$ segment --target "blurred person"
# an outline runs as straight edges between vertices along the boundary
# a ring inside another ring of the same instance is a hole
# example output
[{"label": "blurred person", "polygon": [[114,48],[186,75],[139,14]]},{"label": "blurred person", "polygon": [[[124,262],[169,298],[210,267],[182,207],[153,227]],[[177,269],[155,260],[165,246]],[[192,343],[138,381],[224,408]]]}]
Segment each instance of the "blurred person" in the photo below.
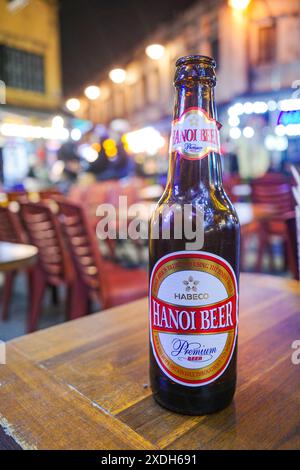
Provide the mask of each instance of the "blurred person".
[{"label": "blurred person", "polygon": [[34,166],[31,164],[30,163],[27,175],[27,178],[36,178],[36,175],[34,170]]},{"label": "blurred person", "polygon": [[238,157],[236,153],[235,152],[231,152],[227,154],[226,157],[228,160],[229,171],[231,175],[239,175],[239,168]]},{"label": "blurred person", "polygon": [[112,179],[112,174],[113,174],[111,166],[111,163],[108,158],[103,148],[103,141],[106,139],[101,139],[100,142],[100,150],[98,153],[98,158],[94,161],[89,164],[89,169],[88,171],[95,175],[96,179],[99,181],[103,180]]},{"label": "blurred person", "polygon": [[60,165],[61,170],[57,184],[59,188],[64,194],[68,192],[71,185],[76,183],[79,174],[80,174],[82,167],[81,168],[80,156],[78,155],[76,143],[72,142],[67,142],[62,145],[58,151],[57,155],[58,161],[63,162]]},{"label": "blurred person", "polygon": [[119,142],[121,143],[118,146],[118,151],[116,165],[117,178],[123,178],[135,174],[135,164],[133,160],[131,159],[124,146],[123,142]]},{"label": "blurred person", "polygon": [[94,162],[90,163],[89,170],[91,172],[95,175],[98,181],[101,181],[113,179],[120,179],[128,176],[134,173],[135,166],[125,149],[123,143],[118,144],[117,149],[116,155],[112,157],[108,157],[105,151],[103,144],[108,138],[107,136],[100,140],[100,150],[97,158]]},{"label": "blurred person", "polygon": [[35,154],[31,157],[31,161],[29,169],[30,172],[30,167],[33,167],[34,178],[37,180],[43,185],[44,183],[47,184],[50,182],[49,177],[49,173],[47,165],[46,154],[46,150],[43,144],[40,144],[37,148]]}]

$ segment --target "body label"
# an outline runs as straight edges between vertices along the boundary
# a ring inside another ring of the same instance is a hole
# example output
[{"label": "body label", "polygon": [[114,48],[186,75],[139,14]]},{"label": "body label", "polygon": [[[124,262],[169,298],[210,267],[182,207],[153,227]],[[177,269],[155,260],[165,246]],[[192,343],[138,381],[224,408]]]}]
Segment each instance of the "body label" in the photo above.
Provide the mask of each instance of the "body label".
[{"label": "body label", "polygon": [[212,382],[223,374],[230,362],[236,342],[238,318],[238,292],[235,274],[230,265],[222,258],[207,252],[185,252],[172,253],[160,259],[154,267],[151,275],[149,297],[150,337],[153,353],[160,368],[168,377],[178,383],[188,386],[201,386]]},{"label": "body label", "polygon": [[171,146],[171,152],[178,151],[182,157],[190,160],[201,159],[208,155],[211,152],[215,152],[220,153],[220,147],[219,130],[217,121],[209,116],[202,108],[192,107],[186,110],[179,118],[173,121],[172,126],[170,148]]}]

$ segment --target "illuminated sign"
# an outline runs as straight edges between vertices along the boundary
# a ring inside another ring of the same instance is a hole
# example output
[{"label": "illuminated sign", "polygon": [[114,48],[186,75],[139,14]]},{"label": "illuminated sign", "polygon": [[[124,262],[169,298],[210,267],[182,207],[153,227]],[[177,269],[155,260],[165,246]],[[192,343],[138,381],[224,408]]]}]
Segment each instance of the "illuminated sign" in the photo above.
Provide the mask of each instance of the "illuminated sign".
[{"label": "illuminated sign", "polygon": [[278,118],[277,124],[280,125],[280,124],[286,126],[290,124],[300,124],[300,110],[296,110],[292,111],[281,111]]}]

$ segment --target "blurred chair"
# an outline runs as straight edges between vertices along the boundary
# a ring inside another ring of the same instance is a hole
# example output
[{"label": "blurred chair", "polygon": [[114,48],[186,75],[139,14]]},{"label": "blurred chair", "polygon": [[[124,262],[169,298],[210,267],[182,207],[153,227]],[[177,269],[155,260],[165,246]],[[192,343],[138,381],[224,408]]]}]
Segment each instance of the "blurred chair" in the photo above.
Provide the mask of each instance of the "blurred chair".
[{"label": "blurred chair", "polygon": [[257,236],[258,241],[258,245],[257,249],[255,265],[255,271],[260,272],[262,269],[262,259],[266,243],[265,240],[265,234],[262,229],[261,222],[256,220],[254,220],[247,224],[241,226],[241,250],[240,263],[241,271],[246,271],[247,263],[247,251],[249,240],[253,239],[253,235]]},{"label": "blurred chair", "polygon": [[[118,219],[111,222],[116,222],[116,232],[120,230],[119,220],[123,224],[123,220],[126,215],[126,225],[130,222],[127,215],[127,209],[125,214],[119,206],[119,197],[121,196],[126,197],[127,208],[138,201],[139,188],[141,187],[142,181],[141,179],[133,178],[124,178],[120,180],[110,180],[92,183],[87,189],[85,188],[80,198],[79,187],[75,188],[68,194],[68,199],[73,202],[78,203],[85,208],[88,219],[94,233],[99,222],[99,216],[96,215],[98,206],[102,204],[111,204],[115,209]],[[116,259],[116,240],[107,239],[105,244],[111,258]],[[134,244],[138,247],[138,242]]]},{"label": "blurred chair", "polygon": [[28,332],[32,332],[36,329],[41,310],[45,290],[48,285],[53,287],[64,286],[67,290],[67,315],[71,318],[71,291],[74,283],[75,273],[72,261],[66,248],[58,221],[56,217],[52,212],[49,206],[41,203],[27,203],[21,205],[21,215],[31,244],[35,245],[38,249],[38,262],[30,271],[30,283],[31,303],[28,321]]},{"label": "blurred chair", "polygon": [[284,216],[285,224],[286,222],[287,242],[288,266],[292,274],[295,279],[300,280],[299,271],[298,249],[297,242],[297,234],[296,221],[295,212],[289,212]]},{"label": "blurred chair", "polygon": [[126,269],[115,263],[103,259],[100,253],[97,239],[88,221],[86,214],[81,206],[67,202],[58,202],[60,211],[60,220],[63,227],[66,239],[71,250],[79,281],[78,286],[74,291],[72,312],[73,318],[87,314],[88,310],[89,300],[96,299],[101,302],[104,309],[129,302],[147,295],[148,281],[147,273],[140,269]]},{"label": "blurred chair", "polygon": [[95,229],[99,220],[96,216],[97,207],[101,204],[110,202],[110,199],[109,195],[116,193],[116,181],[112,180],[112,181],[95,182],[87,186],[73,185],[67,196],[68,200],[72,201],[74,203],[83,205],[86,208],[90,222]]},{"label": "blurred chair", "polygon": [[128,207],[131,205],[136,203],[139,199],[139,193],[141,186],[140,181],[136,178],[125,178],[122,180],[118,180],[118,195],[121,196],[126,196],[127,198],[127,203]]},{"label": "blurred chair", "polygon": [[14,243],[25,243],[28,241],[19,219],[18,214],[14,212],[8,207],[0,207],[0,240],[9,242]]},{"label": "blurred chair", "polygon": [[41,201],[46,201],[53,198],[60,197],[62,196],[62,194],[58,189],[54,188],[51,188],[47,189],[39,191],[39,197]]},{"label": "blurred chair", "polygon": [[272,205],[274,208],[275,216],[280,215],[289,211],[293,209],[294,205],[291,188],[290,182],[283,182],[273,183],[267,182],[263,179],[254,180],[251,184],[252,188],[252,203],[258,203]]},{"label": "blurred chair", "polygon": [[[290,181],[283,175],[273,173],[269,173],[263,177],[256,179],[251,182],[252,192],[252,202],[258,204],[265,204],[272,207],[274,215],[270,216],[261,222],[262,229],[260,243],[263,247],[260,248],[261,253],[268,251],[270,258],[270,267],[272,271],[275,269],[271,242],[271,238],[275,236],[280,237],[283,242],[284,247],[285,265],[287,260],[287,255],[285,247],[287,238],[286,225],[283,218],[285,214],[293,210],[295,205],[293,200]],[[261,255],[260,262],[261,263],[262,257]]]},{"label": "blurred chair", "polygon": [[131,179],[127,179],[121,180],[109,180],[95,183],[91,185],[85,195],[84,200],[75,200],[73,196],[68,199],[85,206],[89,219],[91,225],[95,230],[100,218],[96,216],[96,212],[99,205],[104,204],[112,204],[117,212],[119,211],[119,197],[125,195],[128,207],[138,201],[138,196],[139,188],[136,184],[136,180],[131,181]]},{"label": "blurred chair", "polygon": [[23,203],[28,202],[28,193],[25,191],[11,191],[6,193],[8,201],[9,202],[16,202],[20,203],[25,202]]},{"label": "blurred chair", "polygon": [[69,199],[75,203],[79,203],[83,204],[85,201],[87,194],[88,191],[90,187],[77,184],[73,184],[70,189],[67,195],[68,199]]},{"label": "blurred chair", "polygon": [[234,194],[233,190],[234,186],[239,185],[243,182],[240,176],[236,175],[232,176],[223,174],[223,186],[225,190],[226,193],[231,201],[232,203],[240,201],[239,197]]},{"label": "blurred chair", "polygon": [[282,173],[276,172],[267,172],[262,176],[252,180],[252,184],[258,184],[262,183],[267,184],[285,184],[283,183],[290,184],[291,182],[291,178]]},{"label": "blurred chair", "polygon": [[[17,214],[11,211],[9,207],[0,207],[0,241],[8,242],[13,243],[24,243],[29,242],[23,229]],[[13,287],[14,280],[16,275],[17,275],[18,271],[12,271],[5,273],[4,278],[3,294],[2,305],[2,312],[1,314],[2,320],[6,320],[8,317],[8,313]]]},{"label": "blurred chair", "polygon": [[86,195],[85,201],[77,201],[79,204],[83,204],[86,209],[90,222],[95,229],[99,219],[96,215],[97,208],[100,204],[109,203],[115,206],[119,195],[118,184],[117,180],[107,180],[109,181],[97,182],[91,185]]}]

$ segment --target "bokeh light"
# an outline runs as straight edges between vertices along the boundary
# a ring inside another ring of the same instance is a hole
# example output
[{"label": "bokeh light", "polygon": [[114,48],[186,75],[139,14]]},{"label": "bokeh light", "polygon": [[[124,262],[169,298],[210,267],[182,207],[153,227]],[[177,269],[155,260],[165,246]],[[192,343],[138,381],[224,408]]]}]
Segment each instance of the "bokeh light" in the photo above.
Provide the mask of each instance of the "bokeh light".
[{"label": "bokeh light", "polygon": [[119,84],[123,83],[125,81],[126,77],[126,72],[125,70],[120,68],[118,68],[111,70],[109,73],[109,77],[114,83]]},{"label": "bokeh light", "polygon": [[80,109],[81,103],[80,105],[80,100],[76,98],[71,98],[66,101],[66,106],[69,111],[74,112],[78,111]]},{"label": "bokeh light", "polygon": [[89,85],[91,86],[86,87],[84,92],[86,97],[90,100],[95,100],[100,97],[101,91],[99,87],[94,85]]},{"label": "bokeh light", "polygon": [[159,44],[152,44],[148,46],[147,46],[145,50],[146,53],[149,58],[153,60],[158,60],[162,58],[164,54],[165,49],[163,45]]}]

